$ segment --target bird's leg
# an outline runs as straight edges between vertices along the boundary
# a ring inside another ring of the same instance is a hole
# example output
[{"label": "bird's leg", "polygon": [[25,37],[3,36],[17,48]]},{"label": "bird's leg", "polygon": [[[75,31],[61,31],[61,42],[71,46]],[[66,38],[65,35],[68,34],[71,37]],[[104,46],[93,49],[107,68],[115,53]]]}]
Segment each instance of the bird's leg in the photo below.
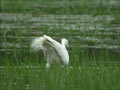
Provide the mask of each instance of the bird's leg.
[{"label": "bird's leg", "polygon": [[48,62],[47,61],[46,68],[50,68],[51,66],[52,65]]},{"label": "bird's leg", "polygon": [[46,68],[50,68],[51,67],[51,63],[47,53],[44,51],[44,55],[47,61]]}]

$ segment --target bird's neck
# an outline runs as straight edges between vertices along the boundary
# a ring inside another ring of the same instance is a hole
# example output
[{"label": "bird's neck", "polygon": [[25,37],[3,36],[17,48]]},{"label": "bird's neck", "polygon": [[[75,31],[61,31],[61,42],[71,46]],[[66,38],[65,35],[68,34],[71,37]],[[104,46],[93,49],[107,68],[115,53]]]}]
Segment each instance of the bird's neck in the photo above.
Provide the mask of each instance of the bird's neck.
[{"label": "bird's neck", "polygon": [[62,42],[62,45],[65,49],[66,47],[65,42]]}]

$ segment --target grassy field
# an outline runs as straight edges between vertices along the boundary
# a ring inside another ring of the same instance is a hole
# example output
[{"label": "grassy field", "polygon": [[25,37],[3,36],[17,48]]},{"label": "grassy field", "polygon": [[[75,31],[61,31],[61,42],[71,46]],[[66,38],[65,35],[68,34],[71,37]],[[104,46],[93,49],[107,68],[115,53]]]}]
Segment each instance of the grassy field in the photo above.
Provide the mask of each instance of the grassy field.
[{"label": "grassy field", "polygon": [[48,70],[47,70],[40,65],[36,66],[35,65],[29,66],[31,65],[19,66],[4,66],[0,68],[2,73],[0,73],[1,77],[0,82],[1,87],[0,85],[1,90],[27,90],[40,90],[76,90],[74,89],[83,90],[119,90],[119,86],[120,80],[119,82],[120,77],[119,76],[120,72],[119,72],[120,70],[118,66],[112,64],[108,64],[105,66],[104,64],[100,63],[97,65],[91,67],[89,67],[86,63],[79,66],[77,65],[73,65],[72,67],[68,66],[69,67],[63,67],[55,66]]},{"label": "grassy field", "polygon": [[[77,1],[69,0],[1,0],[0,3],[0,90],[119,90],[120,86],[120,61],[119,63],[120,55],[120,15],[120,0],[75,0]],[[35,53],[31,52],[30,46],[31,42],[34,37],[38,37],[44,35],[44,34],[48,35],[52,37],[56,40],[60,41],[62,37],[68,38],[72,50],[68,49],[70,56],[70,62],[68,66],[61,66],[54,64],[53,67],[47,70],[45,67],[46,62],[42,51]]]}]

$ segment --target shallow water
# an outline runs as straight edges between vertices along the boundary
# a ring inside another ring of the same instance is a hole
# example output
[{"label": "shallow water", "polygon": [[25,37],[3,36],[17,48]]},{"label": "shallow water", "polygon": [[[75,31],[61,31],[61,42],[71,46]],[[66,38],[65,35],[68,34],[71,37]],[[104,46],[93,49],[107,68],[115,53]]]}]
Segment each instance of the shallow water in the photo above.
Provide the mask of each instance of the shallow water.
[{"label": "shallow water", "polygon": [[[95,0],[89,1],[90,0],[82,1],[84,0],[74,2],[74,1],[68,2],[70,1],[54,1],[54,3],[50,1],[47,2],[38,0],[30,2],[28,6],[28,1],[24,1],[24,5],[22,1],[16,2],[12,2],[6,1],[8,2],[2,2],[6,5],[8,5],[8,7],[2,7],[4,10],[0,12],[0,53],[3,54],[14,54],[16,50],[16,52],[21,51],[25,51],[25,50],[29,52],[30,44],[33,38],[38,37],[45,34],[50,36],[59,41],[63,37],[68,39],[71,47],[80,49],[81,48],[94,51],[97,53],[101,50],[103,51],[107,49],[111,56],[118,57],[119,60],[120,46],[120,20],[119,15],[113,13],[119,13],[119,10],[117,11],[118,10],[120,1],[118,0],[111,0],[107,1],[107,0],[103,1],[99,0]],[[91,11],[91,14],[89,14],[89,7]],[[24,14],[23,13],[27,11],[28,9],[28,13]],[[13,3],[13,7],[12,7],[10,3]],[[69,12],[69,14],[65,14],[67,13],[65,11]],[[69,9],[73,7],[73,10]],[[10,13],[10,12],[14,12],[15,13]],[[44,12],[42,12],[42,8]],[[102,13],[104,12],[105,14]]]},{"label": "shallow water", "polygon": [[[13,45],[9,40],[16,40],[16,38],[18,38],[25,41],[25,46],[28,45],[28,46],[30,45],[26,42],[37,36],[42,36],[40,35],[47,34],[43,31],[47,30],[48,35],[54,34],[54,38],[61,34],[58,32],[63,29],[67,36],[65,36],[71,43],[76,41],[74,40],[76,39],[85,43],[82,45],[81,43],[80,47],[86,47],[101,48],[105,47],[106,48],[119,48],[119,45],[117,45],[118,41],[117,37],[119,32],[120,32],[120,23],[117,24],[111,23],[115,21],[115,19],[113,16],[107,15],[96,16],[86,15],[41,15],[37,17],[33,17],[32,15],[28,14],[17,14],[9,13],[11,14],[5,13],[0,13],[0,18],[2,22],[0,24],[1,29],[3,33],[0,34],[6,33],[6,37],[8,40],[4,42],[3,37],[1,39],[2,42],[1,43],[2,50],[4,50],[3,48],[6,46],[12,47]],[[89,41],[90,42],[96,43],[96,45],[89,45]],[[71,34],[71,29],[74,33],[71,38],[70,32]],[[15,35],[15,33],[19,33],[20,34],[19,36]],[[19,48],[19,44],[16,43],[15,45]],[[81,35],[82,33],[83,35],[83,36]],[[84,45],[85,44],[87,45]]]}]

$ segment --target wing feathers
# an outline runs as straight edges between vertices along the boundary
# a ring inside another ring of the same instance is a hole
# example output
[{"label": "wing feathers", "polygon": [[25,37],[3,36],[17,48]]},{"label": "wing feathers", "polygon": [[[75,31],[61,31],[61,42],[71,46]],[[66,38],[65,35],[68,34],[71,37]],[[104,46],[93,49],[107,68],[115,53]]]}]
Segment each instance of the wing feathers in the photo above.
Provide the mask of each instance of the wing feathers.
[{"label": "wing feathers", "polygon": [[36,52],[40,50],[43,50],[46,58],[47,58],[47,55],[45,53],[47,52],[51,54],[54,53],[52,54],[59,56],[57,57],[61,58],[59,54],[56,49],[55,47],[54,49],[54,46],[52,42],[50,41],[51,37],[50,39],[43,37],[37,37],[39,38],[35,38],[32,42],[31,47],[32,48],[34,52]]}]

